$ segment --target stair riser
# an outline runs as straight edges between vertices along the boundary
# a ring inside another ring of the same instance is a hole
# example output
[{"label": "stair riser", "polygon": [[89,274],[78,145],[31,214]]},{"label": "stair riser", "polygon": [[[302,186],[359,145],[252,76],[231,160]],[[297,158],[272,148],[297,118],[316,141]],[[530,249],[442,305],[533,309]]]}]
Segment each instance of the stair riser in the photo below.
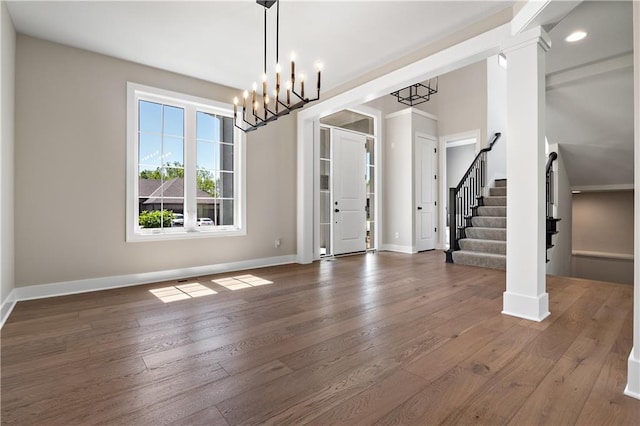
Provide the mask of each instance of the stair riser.
[{"label": "stair riser", "polygon": [[507,188],[505,187],[493,187],[489,189],[489,195],[492,196],[506,196],[507,194]]},{"label": "stair riser", "polygon": [[493,217],[477,216],[472,218],[472,222],[473,226],[477,227],[498,228],[506,228],[506,217]]},{"label": "stair riser", "polygon": [[506,206],[507,202],[506,197],[497,197],[493,196],[491,197],[485,197],[483,198],[483,202],[484,206]]},{"label": "stair riser", "polygon": [[461,249],[466,251],[488,253],[495,254],[506,255],[506,242],[501,241],[483,240],[477,240],[461,239],[459,242]]},{"label": "stair riser", "polygon": [[471,252],[465,252],[457,251],[453,253],[454,264],[480,267],[503,270],[506,270],[506,256],[497,257],[493,257],[489,259],[482,257]]},{"label": "stair riser", "polygon": [[485,206],[477,208],[478,216],[505,217],[506,217],[506,207],[494,206]]},{"label": "stair riser", "polygon": [[495,180],[494,183],[494,187],[506,187],[507,185],[507,180],[505,179],[501,179],[503,180]]},{"label": "stair riser", "polygon": [[506,229],[494,228],[489,229],[485,228],[475,228],[471,227],[465,229],[465,234],[467,238],[472,238],[476,239],[489,240],[506,241]]}]

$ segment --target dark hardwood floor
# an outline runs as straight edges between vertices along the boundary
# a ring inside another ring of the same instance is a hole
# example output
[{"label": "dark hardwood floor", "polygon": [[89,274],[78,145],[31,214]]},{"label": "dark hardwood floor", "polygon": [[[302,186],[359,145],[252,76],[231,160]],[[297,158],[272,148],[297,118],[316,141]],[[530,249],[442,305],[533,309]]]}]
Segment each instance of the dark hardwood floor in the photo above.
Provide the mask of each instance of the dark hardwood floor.
[{"label": "dark hardwood floor", "polygon": [[1,332],[1,424],[42,425],[89,425],[98,424],[153,425],[162,424],[227,425],[245,424],[386,425],[396,424],[627,425],[640,423],[640,401],[624,396],[627,360],[632,344],[632,287],[570,278],[548,277],[551,316],[540,324],[500,314],[505,272],[447,264],[441,251],[407,255],[380,252],[305,265],[289,265],[248,271],[18,303]]}]

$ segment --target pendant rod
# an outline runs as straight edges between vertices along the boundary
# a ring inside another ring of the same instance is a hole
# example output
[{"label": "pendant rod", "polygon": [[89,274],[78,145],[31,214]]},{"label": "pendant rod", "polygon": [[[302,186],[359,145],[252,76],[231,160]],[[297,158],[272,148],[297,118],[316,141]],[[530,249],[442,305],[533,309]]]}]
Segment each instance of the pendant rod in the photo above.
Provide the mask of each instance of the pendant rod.
[{"label": "pendant rod", "polygon": [[276,64],[279,64],[279,0],[275,0],[277,1],[277,5],[276,14],[277,12],[276,19]]},{"label": "pendant rod", "polygon": [[264,72],[266,75],[267,69],[267,9],[265,6],[264,11]]}]

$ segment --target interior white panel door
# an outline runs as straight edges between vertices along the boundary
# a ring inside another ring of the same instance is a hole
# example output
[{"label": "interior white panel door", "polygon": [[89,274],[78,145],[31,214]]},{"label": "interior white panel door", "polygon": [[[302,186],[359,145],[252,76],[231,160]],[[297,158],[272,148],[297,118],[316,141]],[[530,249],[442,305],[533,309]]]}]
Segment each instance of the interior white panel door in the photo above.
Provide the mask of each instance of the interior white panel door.
[{"label": "interior white panel door", "polygon": [[435,248],[436,209],[436,196],[437,192],[436,175],[437,172],[436,167],[437,162],[436,141],[422,136],[416,136],[415,143],[415,167],[414,171],[415,187],[415,196],[416,220],[415,224],[416,238],[416,247],[417,251],[431,250]]},{"label": "interior white panel door", "polygon": [[333,153],[333,176],[334,204],[333,209],[334,231],[334,255],[342,254],[366,250],[366,211],[365,152],[366,136],[352,133],[334,128],[332,141]]}]

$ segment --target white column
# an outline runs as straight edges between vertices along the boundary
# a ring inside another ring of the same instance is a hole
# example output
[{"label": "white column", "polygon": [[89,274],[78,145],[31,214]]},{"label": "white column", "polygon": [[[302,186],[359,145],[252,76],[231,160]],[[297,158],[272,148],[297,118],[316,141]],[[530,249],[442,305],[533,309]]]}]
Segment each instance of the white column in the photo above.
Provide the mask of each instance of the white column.
[{"label": "white column", "polygon": [[297,166],[297,175],[298,179],[297,194],[298,199],[297,206],[297,254],[296,258],[298,263],[305,264],[313,262],[314,242],[314,203],[314,178],[313,174],[314,170],[314,139],[319,139],[319,127],[314,125],[314,121],[310,119],[306,119],[299,113],[297,121],[297,147],[298,151]]},{"label": "white column", "polygon": [[640,399],[640,234],[640,136],[640,6],[639,2],[633,2],[634,66],[634,134],[634,159],[635,186],[634,203],[634,283],[634,299],[633,338],[633,347],[628,359],[628,380],[624,393],[629,396]]},{"label": "white column", "polygon": [[506,290],[503,296],[503,313],[540,322],[549,315],[545,270],[546,257],[545,182],[545,152],[544,148],[545,128],[545,55],[550,46],[550,39],[542,28],[538,27],[511,38],[503,48],[507,61],[507,133],[509,137],[507,147],[507,255]]}]

